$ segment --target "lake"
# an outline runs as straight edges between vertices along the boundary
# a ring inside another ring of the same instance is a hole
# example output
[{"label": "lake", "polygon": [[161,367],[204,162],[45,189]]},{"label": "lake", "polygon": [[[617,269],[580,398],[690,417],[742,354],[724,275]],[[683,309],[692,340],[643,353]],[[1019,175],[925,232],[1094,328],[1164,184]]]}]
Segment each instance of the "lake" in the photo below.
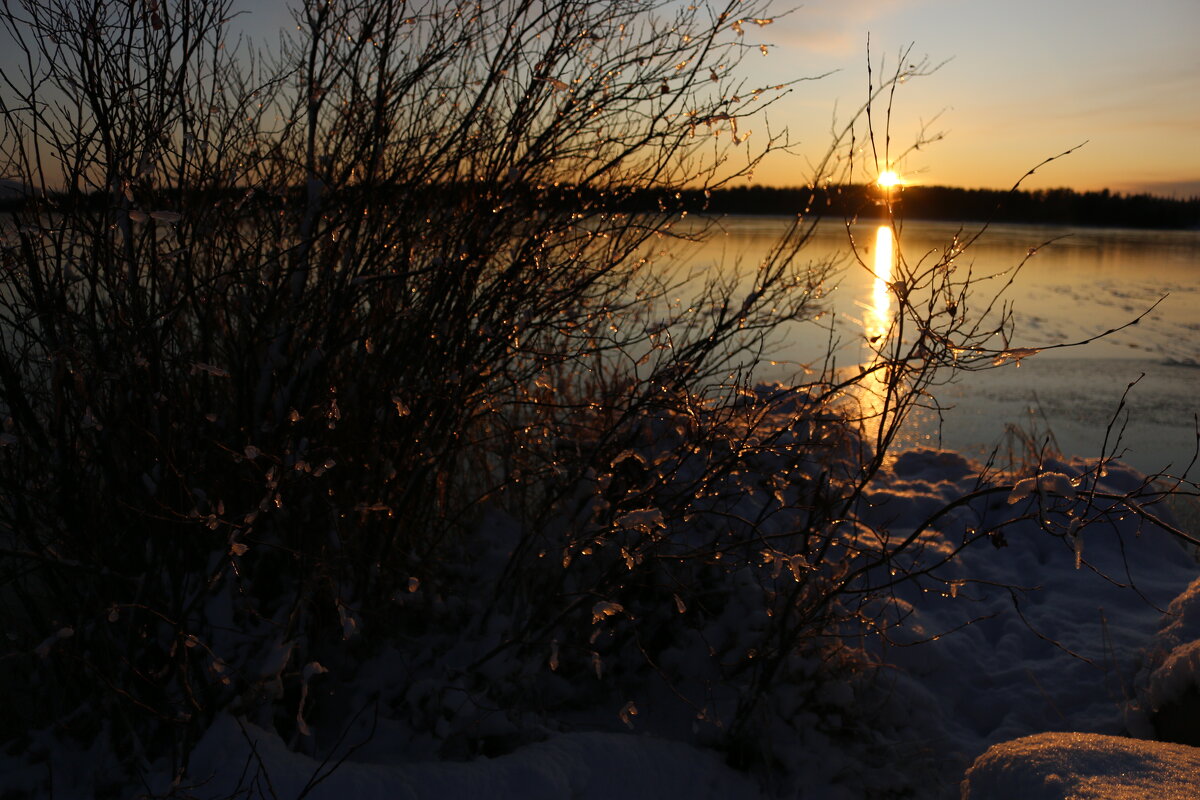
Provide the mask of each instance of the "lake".
[{"label": "lake", "polygon": [[[1139,323],[1085,346],[1048,350],[1004,367],[966,375],[937,391],[939,403],[950,406],[940,422],[932,412],[918,411],[905,432],[902,444],[940,446],[981,458],[1003,438],[1008,424],[1052,432],[1060,449],[1068,455],[1099,456],[1104,445],[1106,429],[1129,383],[1143,376],[1127,397],[1128,419],[1122,442],[1122,459],[1143,471],[1183,470],[1196,447],[1195,419],[1200,410],[1200,231],[1154,231],[993,225],[955,261],[958,269],[970,267],[976,276],[997,275],[981,282],[981,291],[991,293],[1035,249],[1005,295],[1012,303],[1016,330],[1012,347],[1043,348],[1057,343],[1082,341],[1129,322],[1159,302]],[[821,223],[807,252],[814,258],[842,255],[846,262],[828,296],[830,314],[820,322],[794,329],[777,357],[778,362],[757,377],[788,381],[806,362],[820,363],[832,330],[838,365],[857,364],[869,357],[864,329],[872,326],[882,292],[870,265],[876,256],[878,225]],[[676,255],[694,265],[725,269],[739,259],[744,271],[754,264],[789,224],[786,217],[725,217],[705,242]],[[911,264],[977,232],[981,225],[909,221],[899,228],[893,247]],[[849,258],[851,236],[859,250],[862,262]]]}]

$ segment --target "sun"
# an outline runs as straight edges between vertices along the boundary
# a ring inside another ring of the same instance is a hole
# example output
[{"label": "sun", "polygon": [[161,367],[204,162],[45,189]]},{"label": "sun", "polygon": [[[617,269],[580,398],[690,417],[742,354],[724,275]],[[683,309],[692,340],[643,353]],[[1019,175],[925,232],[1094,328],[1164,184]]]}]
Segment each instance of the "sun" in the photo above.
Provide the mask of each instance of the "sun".
[{"label": "sun", "polygon": [[897,173],[891,170],[885,170],[879,174],[876,182],[881,188],[890,189],[902,185],[903,181]]}]

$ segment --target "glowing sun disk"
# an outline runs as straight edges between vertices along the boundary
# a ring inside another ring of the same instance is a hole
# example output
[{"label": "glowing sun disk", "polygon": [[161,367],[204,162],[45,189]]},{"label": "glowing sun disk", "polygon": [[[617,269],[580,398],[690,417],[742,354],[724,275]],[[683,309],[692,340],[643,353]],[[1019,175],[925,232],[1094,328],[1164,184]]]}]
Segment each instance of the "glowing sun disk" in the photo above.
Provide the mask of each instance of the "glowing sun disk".
[{"label": "glowing sun disk", "polygon": [[898,174],[891,170],[885,170],[878,175],[877,184],[881,187],[886,188],[890,188],[898,186],[902,184],[902,180]]}]

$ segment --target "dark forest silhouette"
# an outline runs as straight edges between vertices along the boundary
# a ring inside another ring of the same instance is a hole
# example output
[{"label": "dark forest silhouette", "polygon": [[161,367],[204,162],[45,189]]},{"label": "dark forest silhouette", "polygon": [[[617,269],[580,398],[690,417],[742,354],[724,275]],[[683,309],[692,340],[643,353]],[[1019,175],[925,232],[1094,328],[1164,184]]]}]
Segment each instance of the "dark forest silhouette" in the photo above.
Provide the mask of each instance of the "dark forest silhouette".
[{"label": "dark forest silhouette", "polygon": [[[1200,229],[1200,197],[1172,198],[1143,193],[1129,194],[1106,190],[1081,192],[1066,188],[1031,190],[970,189],[938,186],[910,186],[892,190],[893,209],[900,218],[919,220],[1015,223],[1153,229]],[[509,185],[502,188],[510,202],[533,206],[549,193],[557,206],[591,208],[611,203],[628,212],[685,210],[691,213],[765,215],[815,215],[840,219],[885,219],[889,215],[880,188],[872,184],[854,184],[819,188],[752,186],[690,191],[626,190],[614,204],[615,193],[568,185],[535,188]],[[477,182],[446,185],[441,193],[444,202],[469,204],[501,188]],[[105,192],[82,197],[65,194],[49,198],[51,207],[64,211],[83,205],[94,209],[106,203]],[[26,193],[10,185],[6,197],[0,193],[0,212],[18,210],[27,200]],[[303,196],[304,188],[297,187],[292,198],[257,192],[259,203],[278,207]],[[371,187],[371,205],[382,210],[398,199],[382,187]],[[205,199],[243,199],[244,188],[209,189]],[[180,193],[162,190],[169,195]]]},{"label": "dark forest silhouette", "polygon": [[[1001,222],[1114,227],[1173,229],[1195,229],[1200,227],[1200,197],[1180,199],[1143,194],[1114,193],[1109,190],[1080,192],[1065,188],[1042,190],[1008,190],[970,189],[936,186],[912,186],[892,191],[892,200],[898,215],[908,219]],[[753,186],[716,190],[707,198],[696,195],[690,201],[710,212],[772,215],[799,213],[810,209],[841,218],[884,218],[888,214],[875,185],[852,185],[822,189]]]}]

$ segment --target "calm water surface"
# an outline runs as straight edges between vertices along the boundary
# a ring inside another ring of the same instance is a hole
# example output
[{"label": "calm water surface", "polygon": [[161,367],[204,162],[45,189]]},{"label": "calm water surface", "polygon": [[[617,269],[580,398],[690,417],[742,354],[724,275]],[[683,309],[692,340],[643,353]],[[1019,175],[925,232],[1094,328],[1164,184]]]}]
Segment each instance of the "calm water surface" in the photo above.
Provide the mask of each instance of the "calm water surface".
[{"label": "calm water surface", "polygon": [[[1066,454],[1099,456],[1107,428],[1128,385],[1143,376],[1129,393],[1122,451],[1124,460],[1145,471],[1186,466],[1196,445],[1196,416],[1200,411],[1200,231],[1138,231],[995,225],[955,260],[958,270],[970,268],[980,279],[979,293],[993,294],[1032,249],[1036,249],[1005,294],[1013,306],[1017,332],[1010,346],[1035,348],[1087,339],[1129,322],[1161,300],[1138,324],[1085,346],[1044,351],[1015,365],[968,375],[938,391],[939,403],[952,406],[939,421],[933,413],[918,413],[906,433],[906,443],[948,447],[981,457],[1003,437],[1008,423],[1051,430]],[[869,358],[865,338],[888,299],[872,271],[879,246],[876,225],[822,224],[807,253],[811,258],[842,257],[845,264],[829,290],[829,316],[791,331],[773,366],[760,377],[787,380],[809,363],[820,365],[832,332],[838,365],[853,365]],[[706,242],[679,256],[699,265],[727,269],[737,261],[745,271],[760,259],[789,222],[782,218],[725,217]],[[893,245],[909,264],[940,256],[944,249],[978,230],[980,226],[908,221],[899,230]],[[849,257],[851,237],[859,251],[860,261]]]}]

